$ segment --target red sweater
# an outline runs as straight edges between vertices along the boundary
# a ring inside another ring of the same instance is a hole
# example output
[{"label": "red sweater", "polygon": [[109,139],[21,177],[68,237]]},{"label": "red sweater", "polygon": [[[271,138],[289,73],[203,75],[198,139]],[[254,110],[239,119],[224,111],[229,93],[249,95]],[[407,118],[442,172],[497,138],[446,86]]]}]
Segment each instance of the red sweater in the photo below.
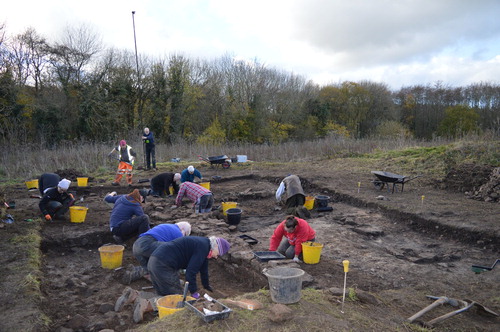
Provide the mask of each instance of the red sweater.
[{"label": "red sweater", "polygon": [[275,230],[270,240],[270,251],[276,251],[284,235],[288,240],[289,244],[295,246],[295,255],[298,256],[302,251],[302,243],[311,240],[315,238],[315,232],[307,222],[306,220],[297,218],[298,224],[293,233],[288,233],[284,227],[286,220],[282,221]]}]

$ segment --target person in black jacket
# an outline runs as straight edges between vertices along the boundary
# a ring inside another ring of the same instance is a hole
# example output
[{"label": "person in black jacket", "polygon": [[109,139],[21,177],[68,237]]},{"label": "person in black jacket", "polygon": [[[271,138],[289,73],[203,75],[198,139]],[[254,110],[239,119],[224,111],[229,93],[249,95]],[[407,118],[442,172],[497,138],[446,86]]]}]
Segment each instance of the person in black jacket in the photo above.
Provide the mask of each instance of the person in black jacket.
[{"label": "person in black jacket", "polygon": [[70,206],[72,206],[75,200],[73,195],[67,192],[71,183],[72,182],[66,179],[62,179],[57,185],[57,187],[48,189],[40,201],[39,206],[40,210],[44,216],[45,220],[50,221],[54,218],[55,219],[64,219],[64,214],[68,211]]},{"label": "person in black jacket", "polygon": [[[200,273],[200,278],[204,289],[208,291],[213,291],[209,283],[208,266],[208,260],[226,254],[230,248],[229,242],[223,238],[212,236],[208,238],[193,236],[188,236],[175,239],[171,241],[162,243],[154,250],[149,259],[148,265],[148,269],[152,283],[157,295],[162,296],[176,294],[182,294],[183,289],[179,280],[179,270],[186,269],[185,276],[186,282],[189,282],[188,288],[193,298],[198,299],[200,296],[197,285],[197,274]],[[115,311],[121,311],[125,305],[135,301],[133,318],[136,323],[142,321],[144,312],[156,310],[156,305],[154,299],[146,299],[142,297],[140,292],[127,287],[115,304]]]},{"label": "person in black jacket", "polygon": [[40,177],[38,181],[38,187],[41,195],[43,196],[48,189],[57,187],[58,184],[61,179],[59,175],[54,173],[45,173],[40,176]]},{"label": "person in black jacket", "polygon": [[169,188],[172,185],[174,189],[174,193],[178,193],[179,189],[179,185],[181,177],[181,173],[161,173],[151,179],[150,183],[151,187],[151,194],[155,197],[162,197],[170,195]]},{"label": "person in black jacket", "polygon": [[153,134],[148,127],[144,128],[144,129],[142,138],[145,146],[145,154],[146,160],[147,170],[151,170],[151,165],[153,169],[156,170],[155,146],[154,138]]}]

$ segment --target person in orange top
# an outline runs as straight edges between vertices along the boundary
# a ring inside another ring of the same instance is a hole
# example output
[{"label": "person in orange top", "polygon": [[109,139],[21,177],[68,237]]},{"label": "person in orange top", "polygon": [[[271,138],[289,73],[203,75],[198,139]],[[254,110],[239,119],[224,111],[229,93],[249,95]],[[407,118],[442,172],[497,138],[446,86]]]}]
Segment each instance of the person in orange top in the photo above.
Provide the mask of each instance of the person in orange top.
[{"label": "person in orange top", "polygon": [[120,181],[125,174],[129,188],[132,184],[132,173],[136,155],[135,151],[128,145],[125,140],[121,140],[118,147],[116,147],[107,155],[111,157],[115,151],[119,154],[117,158],[119,160],[119,164],[116,177],[112,183],[115,187],[120,185]]},{"label": "person in orange top", "polygon": [[270,251],[276,251],[286,256],[286,258],[291,259],[296,262],[300,262],[300,257],[302,254],[302,243],[308,241],[315,241],[315,230],[310,226],[306,220],[298,218],[290,214],[288,217],[277,226],[270,240]]}]

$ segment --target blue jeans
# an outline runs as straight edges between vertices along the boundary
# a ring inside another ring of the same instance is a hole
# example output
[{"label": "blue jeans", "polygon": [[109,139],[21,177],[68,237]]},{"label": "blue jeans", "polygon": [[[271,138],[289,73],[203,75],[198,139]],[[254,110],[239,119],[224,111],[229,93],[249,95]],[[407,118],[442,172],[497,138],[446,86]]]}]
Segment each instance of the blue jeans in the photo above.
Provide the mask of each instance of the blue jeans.
[{"label": "blue jeans", "polygon": [[150,256],[152,253],[158,246],[161,242],[157,241],[154,237],[149,235],[144,236],[140,237],[134,242],[133,247],[133,254],[140,264],[143,269],[147,271],[147,267]]},{"label": "blue jeans", "polygon": [[200,213],[206,213],[211,212],[212,207],[214,201],[212,193],[208,193],[200,197],[199,202],[196,203],[198,204],[195,204],[195,212]]},{"label": "blue jeans", "polygon": [[[276,251],[284,255],[287,259],[291,259],[294,258],[295,254],[295,245],[290,245],[287,238],[286,237],[282,239],[282,240]],[[302,252],[299,256],[299,259],[302,259]],[[307,241],[315,241],[315,238],[312,239]]]},{"label": "blue jeans", "polygon": [[179,274],[177,270],[167,265],[162,260],[155,256],[151,256],[148,263],[148,268],[153,286],[157,294],[162,296],[176,294],[182,294],[182,288],[180,284]]}]

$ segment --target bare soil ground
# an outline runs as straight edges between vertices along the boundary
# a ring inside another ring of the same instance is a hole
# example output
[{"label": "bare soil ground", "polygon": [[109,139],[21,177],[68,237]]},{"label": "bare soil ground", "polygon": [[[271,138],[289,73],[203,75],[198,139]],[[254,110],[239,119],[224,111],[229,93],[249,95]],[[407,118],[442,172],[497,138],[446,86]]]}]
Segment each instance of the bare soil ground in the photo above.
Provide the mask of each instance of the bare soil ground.
[{"label": "bare soil ground", "polygon": [[[311,211],[312,215],[308,220],[317,233],[316,240],[324,245],[319,263],[312,265],[301,263],[300,267],[309,275],[303,286],[317,289],[326,297],[328,309],[338,312],[334,315],[306,298],[294,307],[293,326],[310,326],[312,330],[345,330],[356,331],[377,330],[398,331],[415,329],[404,320],[432,302],[426,295],[443,296],[477,301],[500,314],[500,268],[478,274],[472,272],[471,265],[491,265],[498,258],[500,250],[500,204],[469,199],[456,188],[463,188],[457,183],[449,184],[446,179],[418,178],[393,193],[373,187],[369,165],[341,165],[331,162],[282,165],[259,167],[250,163],[236,164],[227,170],[199,166],[205,178],[221,177],[210,182],[218,206],[223,201],[237,201],[243,211],[240,225],[231,230],[217,211],[209,215],[193,215],[188,207],[170,210],[174,197],[148,199],[144,207],[154,224],[188,221],[193,225],[193,235],[205,236],[214,235],[226,237],[232,244],[230,255],[210,263],[210,279],[215,292],[210,295],[218,299],[232,298],[267,288],[267,279],[260,271],[270,265],[253,259],[252,251],[267,251],[271,233],[286,214],[275,204],[274,193],[281,179],[291,172],[300,176],[306,192],[313,196],[325,195],[330,197],[331,212]],[[50,322],[48,331],[98,331],[105,329],[124,331],[140,327],[157,319],[156,314],[147,314],[144,324],[133,324],[131,307],[119,313],[113,312],[113,305],[125,287],[120,281],[123,270],[109,270],[101,268],[98,247],[112,241],[108,226],[110,208],[102,201],[105,194],[118,188],[92,180],[86,188],[71,187],[81,205],[90,207],[85,222],[56,221],[51,223],[23,220],[38,218],[38,199],[29,196],[36,193],[21,185],[5,190],[6,201],[16,201],[16,209],[7,210],[16,218],[14,224],[4,224],[0,231],[2,251],[0,279],[2,284],[0,331],[27,330],[39,325],[44,314]],[[29,301],[15,281],[16,264],[28,258],[13,251],[12,238],[31,222],[41,223],[41,248],[43,255],[40,277],[41,301]],[[500,318],[482,315],[475,308],[436,325],[436,331],[492,331],[500,329]],[[347,287],[358,291],[358,299],[351,298],[345,304],[346,315],[341,315],[338,289],[342,290],[344,278],[342,263],[346,259],[350,261],[350,270],[347,276]],[[253,330],[294,331],[288,322],[275,324],[262,317]],[[210,330],[238,330],[238,311],[226,320],[210,324]],[[424,322],[456,309],[450,306],[441,306],[422,317]],[[134,188],[148,187],[148,183],[136,183],[141,179],[148,179],[156,173],[139,171],[134,177]],[[124,252],[123,265],[135,264],[131,251],[133,241],[129,241]],[[134,289],[151,291],[149,281],[141,280],[131,284]],[[257,239],[258,243],[252,246],[238,237],[244,234]],[[124,194],[130,192],[130,188],[120,186],[117,191]],[[463,179],[463,183],[472,183],[472,179]]]}]

